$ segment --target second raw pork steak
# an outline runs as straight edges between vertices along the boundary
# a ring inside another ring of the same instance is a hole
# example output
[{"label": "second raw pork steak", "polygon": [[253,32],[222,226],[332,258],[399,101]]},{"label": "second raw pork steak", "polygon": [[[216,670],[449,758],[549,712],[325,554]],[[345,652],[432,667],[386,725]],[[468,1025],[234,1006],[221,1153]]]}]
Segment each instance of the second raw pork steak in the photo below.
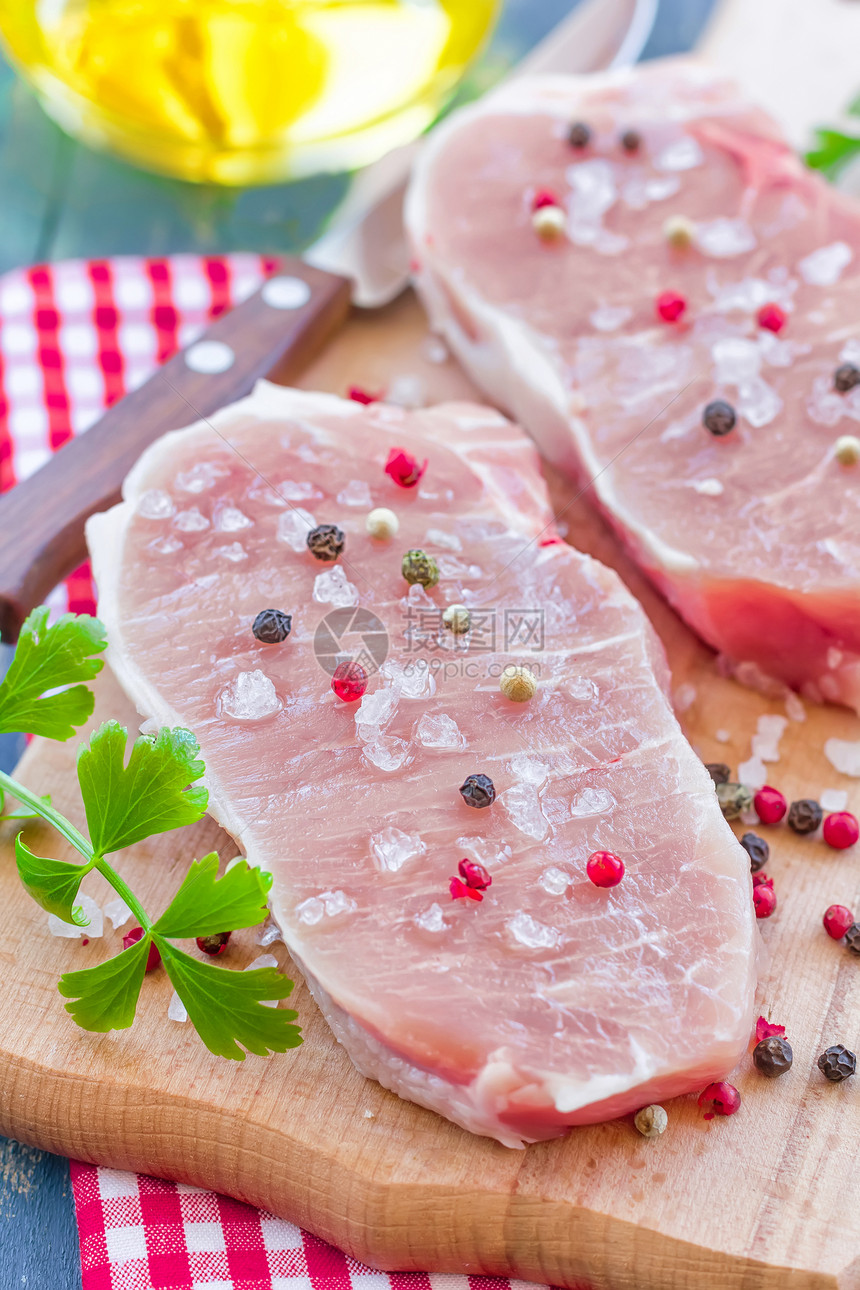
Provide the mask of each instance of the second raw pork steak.
[{"label": "second raw pork steak", "polygon": [[[860,241],[860,209],[802,166],[766,115],[742,99],[732,85],[696,65],[668,63],[624,73],[518,82],[464,110],[435,130],[420,162],[407,207],[419,287],[432,319],[478,384],[532,433],[543,453],[586,485],[639,562],[685,619],[754,685],[765,674],[816,699],[860,707]],[[713,433],[704,423],[709,403],[729,404],[730,414],[710,416]]]},{"label": "second raw pork steak", "polygon": [[[663,653],[641,609],[613,573],[556,538],[534,448],[523,433],[490,409],[455,404],[414,413],[263,385],[248,399],[204,423],[167,436],[147,451],[126,482],[123,504],[89,522],[88,534],[114,670],[144,716],[195,731],[206,763],[211,810],[254,861],[275,874],[270,908],[331,1025],[360,1071],[470,1130],[515,1146],[701,1087],[729,1072],[748,1042],[752,1018],[756,934],[748,858],[720,814],[711,779],[683,737],[666,696]],[[332,692],[325,620],[358,607],[379,617],[389,642],[368,631],[365,662],[380,664],[361,703],[343,702]],[[449,884],[463,858],[484,866],[493,880],[481,901],[450,896]],[[586,877],[586,859],[598,849],[615,852],[627,867],[620,886],[600,890]],[[511,662],[529,665],[540,684],[529,702],[514,703],[500,693],[499,674]],[[312,524],[339,525],[346,545],[336,564],[314,558],[305,541]],[[384,472],[392,447],[429,461],[420,484],[403,489]],[[439,584],[409,586],[400,572],[403,554],[420,547],[439,562]],[[263,644],[251,634],[255,617],[269,607],[292,614],[292,631],[281,644]],[[458,789],[473,773],[491,777],[497,799],[481,810],[467,804]],[[400,519],[396,537],[369,537],[365,520],[372,507],[390,507]],[[471,607],[471,633],[454,637],[440,617],[451,602]]]}]

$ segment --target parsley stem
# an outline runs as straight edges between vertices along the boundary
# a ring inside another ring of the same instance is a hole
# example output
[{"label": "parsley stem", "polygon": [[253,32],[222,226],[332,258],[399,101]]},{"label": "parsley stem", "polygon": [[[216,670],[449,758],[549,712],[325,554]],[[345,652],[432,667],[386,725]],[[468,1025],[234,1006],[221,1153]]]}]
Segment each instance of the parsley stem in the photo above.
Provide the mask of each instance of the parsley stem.
[{"label": "parsley stem", "polygon": [[104,858],[96,856],[90,842],[58,811],[11,777],[0,770],[0,789],[9,793],[21,803],[54,827],[88,862],[88,867],[97,869],[125,902],[145,931],[150,931],[152,924],[141,905],[125,882]]},{"label": "parsley stem", "polygon": [[0,789],[8,792],[20,802],[49,823],[92,865],[95,861],[93,849],[88,840],[76,829],[74,825],[54,808],[4,772],[0,771]]},{"label": "parsley stem", "polygon": [[95,867],[110,884],[132,912],[145,932],[151,931],[152,923],[145,911],[131,890],[121,877],[102,856],[95,860]]}]

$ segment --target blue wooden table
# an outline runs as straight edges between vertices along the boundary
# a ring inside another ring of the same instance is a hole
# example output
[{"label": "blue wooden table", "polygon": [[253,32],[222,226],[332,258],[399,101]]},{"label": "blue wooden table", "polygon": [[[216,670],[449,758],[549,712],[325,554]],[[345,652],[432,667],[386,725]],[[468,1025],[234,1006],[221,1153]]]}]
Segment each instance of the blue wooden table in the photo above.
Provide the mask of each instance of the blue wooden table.
[{"label": "blue wooden table", "polygon": [[[310,242],[347,187],[345,176],[331,176],[244,191],[195,186],[152,176],[74,143],[46,118],[30,92],[0,59],[0,272],[27,263],[77,256],[251,250],[268,253],[300,250]],[[81,1280],[73,1206],[67,1161],[0,1138],[0,1290],[80,1290]],[[571,8],[571,0],[506,0],[502,19],[483,63],[487,76],[520,56]],[[657,22],[645,52],[647,58],[687,50],[695,43],[715,0],[661,0]],[[10,770],[20,752],[21,741],[0,735],[0,766]],[[0,645],[0,675],[9,652]]]}]

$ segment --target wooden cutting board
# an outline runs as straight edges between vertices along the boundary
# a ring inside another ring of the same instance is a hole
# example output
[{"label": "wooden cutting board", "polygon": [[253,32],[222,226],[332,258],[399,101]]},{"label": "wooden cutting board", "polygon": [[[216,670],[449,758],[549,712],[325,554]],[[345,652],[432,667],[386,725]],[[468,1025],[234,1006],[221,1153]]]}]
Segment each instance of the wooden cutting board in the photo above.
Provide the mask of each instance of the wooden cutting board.
[{"label": "wooden cutting board", "polygon": [[[573,1131],[567,1139],[515,1151],[471,1135],[367,1081],[354,1070],[300,983],[294,994],[306,1042],[288,1054],[236,1064],[209,1056],[189,1027],[166,1018],[171,989],[163,972],[146,979],[134,1029],[108,1036],[87,1035],[73,1025],[54,986],[61,971],[97,963],[120,948],[122,930],[86,944],[49,937],[45,917],[18,886],[9,826],[0,835],[0,1132],[54,1152],[215,1188],[283,1215],[369,1264],[388,1269],[502,1274],[584,1290],[860,1290],[860,1076],[841,1085],[827,1084],[816,1068],[817,1054],[836,1041],[860,1049],[860,961],[823,934],[820,915],[831,902],[860,906],[860,856],[796,837],[784,828],[767,830],[780,908],[762,928],[768,960],[762,975],[762,1010],[786,1026],[796,1055],[792,1072],[778,1081],[765,1080],[746,1057],[733,1077],[745,1100],[735,1118],[705,1122],[693,1096],[668,1103],[669,1129],[661,1140],[647,1142],[626,1120]],[[612,537],[566,483],[549,471],[554,503],[571,541],[617,567],[646,607],[667,648],[676,686],[696,687],[682,720],[702,758],[737,763],[748,757],[758,715],[784,709],[718,675],[714,660],[627,562]],[[305,385],[341,393],[353,382],[375,390],[404,375],[419,379],[427,401],[474,394],[454,363],[428,361],[426,325],[415,301],[407,296],[380,314],[356,318],[303,380]],[[825,787],[845,787],[854,811],[860,810],[860,785],[835,773],[821,752],[826,737],[860,738],[860,722],[848,713],[808,707],[805,722],[790,721],[771,779],[790,797],[817,796]],[[216,847],[228,859],[237,848],[212,822],[154,840],[123,855],[122,868],[150,909],[167,903],[190,859]],[[21,764],[20,777],[83,824],[74,781],[75,740],[65,746],[35,740]],[[109,673],[98,678],[96,722],[115,716],[134,729],[137,717]],[[253,931],[235,936],[228,962],[241,966],[259,953]],[[62,855],[58,837],[34,825],[26,830],[31,846]],[[102,904],[108,887],[94,874],[85,887]],[[296,972],[280,944],[273,947],[290,976]]]}]

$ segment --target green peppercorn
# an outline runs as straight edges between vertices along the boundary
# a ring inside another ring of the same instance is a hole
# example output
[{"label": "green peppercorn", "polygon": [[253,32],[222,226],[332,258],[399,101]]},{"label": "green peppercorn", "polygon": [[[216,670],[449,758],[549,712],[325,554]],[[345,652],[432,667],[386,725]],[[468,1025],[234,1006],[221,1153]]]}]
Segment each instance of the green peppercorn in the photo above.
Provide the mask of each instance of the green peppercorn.
[{"label": "green peppercorn", "polygon": [[819,1068],[827,1079],[832,1082],[840,1082],[854,1075],[856,1071],[856,1058],[854,1053],[849,1050],[842,1044],[829,1047],[819,1057],[817,1063]]},{"label": "green peppercorn", "polygon": [[792,803],[789,810],[787,820],[788,826],[796,833],[800,835],[807,835],[815,832],[822,823],[823,812],[819,803],[812,799],[801,799]]},{"label": "green peppercorn", "polygon": [[775,1078],[781,1076],[791,1068],[793,1060],[793,1054],[791,1046],[785,1038],[780,1036],[771,1036],[757,1043],[753,1051],[753,1061],[758,1071],[769,1078]]},{"label": "green peppercorn", "polygon": [[768,843],[758,835],[752,832],[747,832],[740,839],[741,844],[749,855],[751,872],[755,873],[761,869],[767,864],[770,854]]},{"label": "green peppercorn", "polygon": [[717,796],[724,817],[728,820],[736,819],[746,811],[751,810],[753,798],[752,794],[746,786],[736,783],[728,782],[716,785]]},{"label": "green peppercorn", "polygon": [[335,561],[343,551],[345,543],[345,534],[338,526],[329,524],[323,524],[317,526],[308,532],[306,541],[308,549],[318,559],[324,561]]},{"label": "green peppercorn", "polygon": [[412,585],[420,584],[426,587],[431,587],[437,584],[440,576],[437,562],[433,556],[420,549],[411,549],[405,553],[402,562],[402,574],[406,581]]},{"label": "green peppercorn", "polygon": [[724,763],[706,763],[705,768],[709,773],[715,785],[728,783],[731,779],[731,771],[729,766]]}]

